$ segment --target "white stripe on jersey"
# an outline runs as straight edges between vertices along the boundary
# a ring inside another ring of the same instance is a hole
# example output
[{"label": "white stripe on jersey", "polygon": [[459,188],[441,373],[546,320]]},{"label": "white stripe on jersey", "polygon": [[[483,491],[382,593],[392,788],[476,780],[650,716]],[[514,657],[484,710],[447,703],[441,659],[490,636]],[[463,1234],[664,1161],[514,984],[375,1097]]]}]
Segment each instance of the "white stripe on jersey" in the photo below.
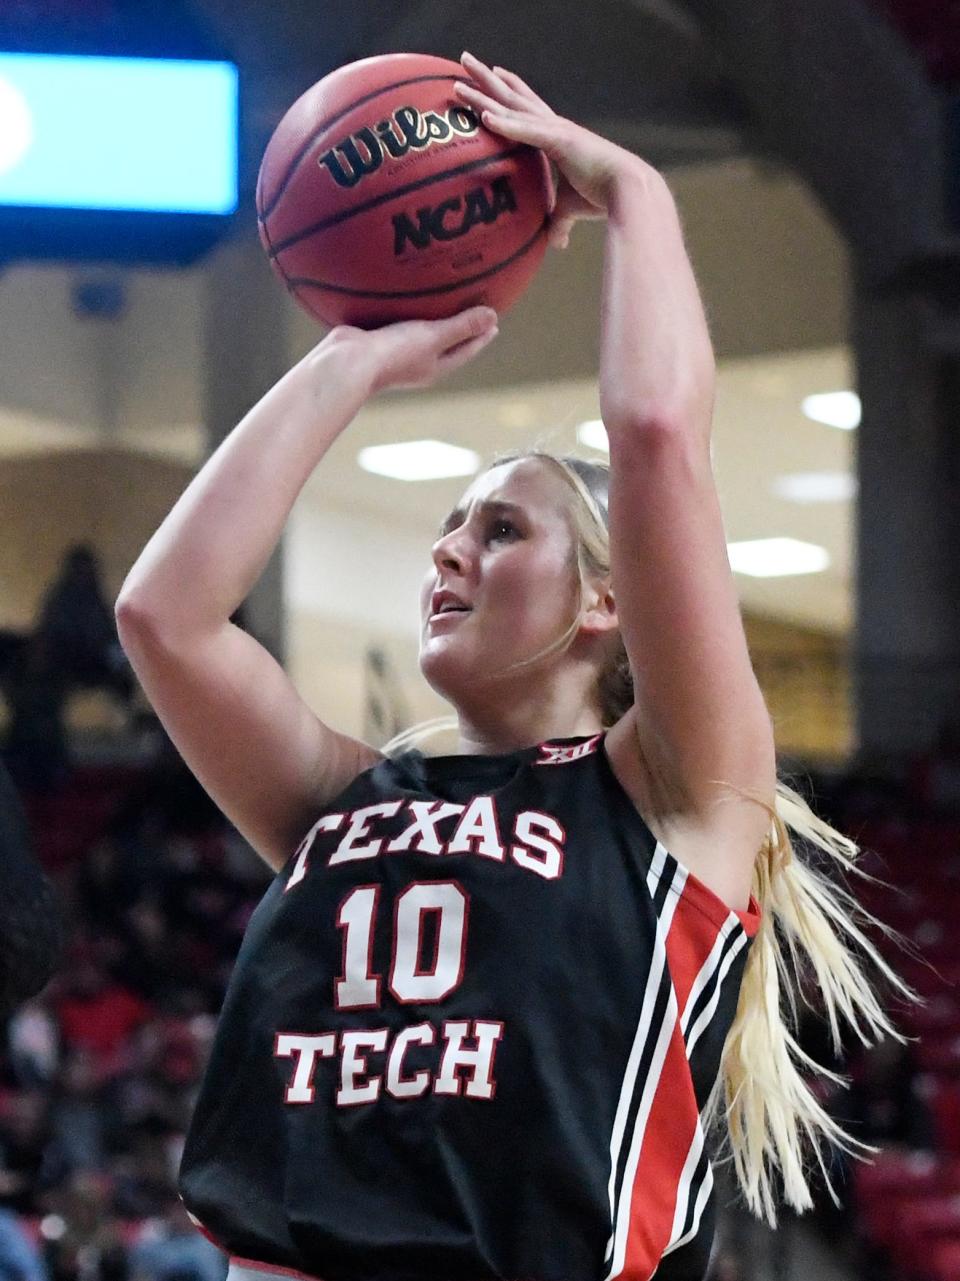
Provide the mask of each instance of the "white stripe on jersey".
[{"label": "white stripe on jersey", "polygon": [[728,919],[722,926],[710,953],[706,959],[691,988],[681,1019],[681,1028],[686,1038],[689,1021],[700,993],[708,986],[718,965],[720,957],[731,933],[737,926],[736,922]]},{"label": "white stripe on jersey", "polygon": [[[695,1173],[703,1152],[705,1139],[702,1126],[697,1123],[690,1147],[678,1184],[674,1218],[668,1243],[663,1253],[668,1253],[682,1243],[680,1239],[687,1213]],[[695,1215],[692,1231],[683,1236],[683,1241],[687,1241],[695,1234],[699,1224],[699,1215]]]},{"label": "white stripe on jersey", "polygon": [[[655,1003],[666,958],[666,951],[658,946],[652,958],[638,1026],[628,1059],[616,1111],[610,1145],[611,1167],[608,1189],[611,1225],[615,1223],[616,1194],[615,1183],[628,1112],[636,1081],[636,1077],[644,1045],[642,1031]],[[651,861],[647,879],[648,891],[653,899],[665,869],[668,853],[658,841]],[[680,895],[673,896],[668,890],[663,910],[668,915],[668,927]],[[614,1235],[613,1229],[607,1245],[605,1258],[609,1259],[613,1249]]]},{"label": "white stripe on jersey", "polygon": [[[749,941],[737,920],[731,917],[724,925],[691,988],[681,1019],[681,1027],[686,1040],[686,1053],[689,1060],[695,1045],[712,1018],[720,998],[723,983],[735,957]],[[693,1180],[704,1146],[703,1125],[698,1121],[693,1138],[678,1185],[673,1227],[665,1254],[688,1242],[696,1235],[713,1180],[713,1175],[709,1163],[703,1182],[697,1190],[694,1216],[691,1229],[678,1240],[686,1217],[690,1196],[694,1193]],[[717,982],[711,997],[687,1037],[688,1026],[700,994],[709,986],[716,975]],[[724,950],[732,933],[738,931],[740,935],[724,955]]]},{"label": "white stripe on jersey", "polygon": [[[621,1088],[611,1141],[611,1171],[609,1184],[612,1230],[605,1257],[613,1259],[604,1281],[611,1281],[623,1270],[632,1201],[633,1185],[647,1122],[678,1013],[676,995],[671,983],[666,1010],[658,1029],[650,1024],[666,965],[666,938],[687,877],[687,871],[676,863],[657,924],[657,935],[639,1020]],[[651,1037],[655,1037],[655,1047],[649,1071],[645,1080],[617,1203],[615,1192],[616,1175],[631,1101],[634,1095],[640,1060]],[[664,875],[669,854],[658,841],[648,874],[648,890],[654,896]]]},{"label": "white stripe on jersey", "polygon": [[717,983],[709,1002],[699,1015],[687,1038],[686,1051],[689,1059],[699,1038],[709,1025],[719,1002],[725,978],[738,954],[748,943],[748,937],[743,929],[725,957],[719,971]]},{"label": "white stripe on jersey", "polygon": [[708,1164],[705,1176],[700,1186],[695,1203],[693,1222],[690,1230],[679,1239],[668,1246],[664,1254],[685,1245],[694,1238],[699,1230],[700,1223],[712,1189],[714,1179],[712,1167]]}]

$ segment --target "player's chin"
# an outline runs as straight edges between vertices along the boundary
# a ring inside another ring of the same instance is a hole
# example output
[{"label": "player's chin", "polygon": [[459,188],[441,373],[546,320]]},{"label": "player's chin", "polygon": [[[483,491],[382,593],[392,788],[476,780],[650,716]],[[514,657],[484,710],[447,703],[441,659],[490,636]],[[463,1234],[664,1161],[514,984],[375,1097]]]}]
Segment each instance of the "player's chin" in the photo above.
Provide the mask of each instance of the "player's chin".
[{"label": "player's chin", "polygon": [[473,645],[464,643],[451,635],[431,635],[427,631],[421,636],[419,663],[421,674],[435,692],[449,699],[456,699],[458,691],[466,690],[477,683],[479,658]]},{"label": "player's chin", "polygon": [[420,640],[419,663],[421,673],[432,684],[437,680],[443,680],[445,675],[454,677],[465,668],[465,658],[462,648],[450,643],[448,637],[433,637],[425,633]]}]

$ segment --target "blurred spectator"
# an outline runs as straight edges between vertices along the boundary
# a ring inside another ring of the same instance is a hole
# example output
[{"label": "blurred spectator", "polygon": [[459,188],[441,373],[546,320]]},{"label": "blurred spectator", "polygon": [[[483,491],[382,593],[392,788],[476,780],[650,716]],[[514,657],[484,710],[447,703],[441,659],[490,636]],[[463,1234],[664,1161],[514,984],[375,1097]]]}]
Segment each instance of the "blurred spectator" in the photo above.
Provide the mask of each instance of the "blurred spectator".
[{"label": "blurred spectator", "polygon": [[88,1048],[79,1048],[66,1055],[57,1083],[57,1089],[51,1106],[51,1128],[66,1162],[73,1169],[98,1169],[105,1163],[105,1135],[111,1100],[97,1070],[93,1053]]},{"label": "blurred spectator", "polygon": [[136,1041],[136,1069],[122,1085],[120,1106],[126,1126],[132,1131],[139,1128],[139,1133],[165,1137],[185,1133],[193,1103],[194,1088],[198,1082],[202,1066],[201,1048],[189,1021],[174,1016],[155,1020],[142,1029]]},{"label": "blurred spectator", "polygon": [[180,1200],[175,1194],[170,1194],[162,1217],[149,1223],[140,1240],[132,1249],[130,1259],[131,1281],[222,1281],[226,1274],[226,1256],[196,1230]]},{"label": "blurred spectator", "polygon": [[4,768],[0,764],[0,1017],[9,1014],[19,1003],[39,991],[48,980],[59,958],[63,932],[61,915],[51,884],[34,859],[26,819],[16,791]]},{"label": "blurred spectator", "polygon": [[60,1042],[58,1024],[45,1001],[36,1000],[27,1003],[10,1018],[7,1029],[7,1042],[11,1069],[17,1084],[26,1087],[46,1086],[53,1082],[60,1064]]},{"label": "blurred spectator", "polygon": [[960,21],[956,5],[947,0],[874,0],[875,4],[883,11],[923,58],[932,77],[937,81],[956,85],[960,79]]},{"label": "blurred spectator", "polygon": [[160,1215],[175,1190],[174,1183],[177,1159],[182,1148],[182,1136],[174,1133],[163,1123],[150,1119],[124,1128],[127,1151],[115,1157],[109,1165],[115,1189],[115,1205],[117,1212],[129,1221],[142,1221]]},{"label": "blurred spectator", "polygon": [[707,1276],[709,1281],[748,1281],[741,1256],[729,1247],[725,1246],[717,1249],[712,1259]]},{"label": "blurred spectator", "polygon": [[46,1269],[34,1244],[24,1229],[17,1215],[8,1210],[0,1209],[0,1277],[5,1281],[47,1281]]},{"label": "blurred spectator", "polygon": [[111,829],[91,848],[78,871],[74,887],[77,906],[90,933],[97,937],[108,935],[118,936],[122,932],[125,912],[136,900],[142,886],[155,873],[150,853],[135,842],[119,842]]},{"label": "blurred spectator", "polygon": [[67,972],[62,976],[60,993],[54,1002],[67,1053],[83,1050],[90,1052],[95,1073],[101,1082],[116,1076],[127,1064],[131,1036],[150,1016],[150,1006],[126,987],[113,979],[98,960],[91,944],[78,941],[71,950]]},{"label": "blurred spectator", "polygon": [[35,634],[30,636],[8,673],[5,687],[9,710],[9,720],[4,745],[4,760],[15,783],[22,792],[49,794],[63,785],[69,772],[70,758],[64,718],[64,711],[68,685],[46,638]]},{"label": "blurred spectator", "polygon": [[76,1172],[65,1185],[52,1194],[50,1200],[52,1212],[41,1225],[44,1242],[44,1256],[51,1281],[127,1281],[129,1275],[128,1252],[122,1224],[112,1209],[112,1183],[106,1175],[87,1172]]},{"label": "blurred spectator", "polygon": [[51,660],[70,685],[85,688],[104,688],[128,706],[135,690],[135,680],[118,640],[113,611],[107,603],[100,582],[100,571],[96,553],[87,545],[79,544],[70,548],[64,556],[58,576],[45,594],[36,631],[46,644]]},{"label": "blurred spectator", "polygon": [[[844,1071],[848,1087],[825,1085],[822,1102],[832,1117],[857,1140],[881,1150],[893,1146],[909,1150],[931,1150],[936,1146],[934,1119],[925,1100],[911,1042],[903,1045],[890,1037],[860,1051],[851,1065],[835,1061],[831,1066]],[[853,1192],[857,1159],[835,1145],[826,1152],[828,1175],[841,1204],[835,1205],[824,1193],[817,1198],[817,1225],[834,1253],[859,1274],[871,1275],[879,1266],[856,1230],[856,1208]]]},{"label": "blurred spectator", "polygon": [[18,660],[27,640],[26,634],[6,628],[0,628],[0,688],[4,687],[7,675]]},{"label": "blurred spectator", "polygon": [[41,1212],[43,1194],[66,1175],[68,1168],[64,1155],[54,1140],[50,1125],[50,1107],[48,1097],[40,1090],[24,1090],[8,1094],[0,1120],[0,1205],[24,1215],[34,1215]]},{"label": "blurred spectator", "polygon": [[117,816],[117,829],[139,831],[145,821],[161,832],[194,835],[212,830],[222,831],[224,825],[222,814],[187,766],[167,735],[163,734],[155,738],[156,754],[149,769],[131,791],[124,808]]}]

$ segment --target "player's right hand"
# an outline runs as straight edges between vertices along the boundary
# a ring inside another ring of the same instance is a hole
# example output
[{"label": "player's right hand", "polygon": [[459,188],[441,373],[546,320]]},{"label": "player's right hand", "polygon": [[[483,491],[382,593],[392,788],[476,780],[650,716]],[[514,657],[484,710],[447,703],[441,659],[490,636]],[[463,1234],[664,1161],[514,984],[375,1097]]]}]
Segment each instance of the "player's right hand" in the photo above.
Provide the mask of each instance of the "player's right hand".
[{"label": "player's right hand", "polygon": [[396,322],[369,331],[342,325],[334,328],[320,346],[346,343],[370,382],[371,394],[390,389],[427,388],[439,378],[467,363],[490,343],[498,332],[496,310],[478,305],[442,320],[419,320]]}]

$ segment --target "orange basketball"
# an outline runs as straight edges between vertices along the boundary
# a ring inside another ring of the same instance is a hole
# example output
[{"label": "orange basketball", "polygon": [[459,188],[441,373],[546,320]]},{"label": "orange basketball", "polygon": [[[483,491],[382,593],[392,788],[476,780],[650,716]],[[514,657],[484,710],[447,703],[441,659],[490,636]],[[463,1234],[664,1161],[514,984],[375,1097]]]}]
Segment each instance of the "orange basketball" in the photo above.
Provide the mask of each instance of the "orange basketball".
[{"label": "orange basketball", "polygon": [[260,236],[272,264],[298,303],[323,325],[350,324],[369,328],[395,320],[446,317],[472,305],[485,304],[502,313],[522,295],[542,260],[546,246],[546,221],[554,198],[549,163],[541,150],[494,135],[453,93],[453,82],[469,78],[458,63],[432,56],[402,53],[369,58],[338,68],[304,93],[283,117],[268,144],[260,168],[256,198]]}]

